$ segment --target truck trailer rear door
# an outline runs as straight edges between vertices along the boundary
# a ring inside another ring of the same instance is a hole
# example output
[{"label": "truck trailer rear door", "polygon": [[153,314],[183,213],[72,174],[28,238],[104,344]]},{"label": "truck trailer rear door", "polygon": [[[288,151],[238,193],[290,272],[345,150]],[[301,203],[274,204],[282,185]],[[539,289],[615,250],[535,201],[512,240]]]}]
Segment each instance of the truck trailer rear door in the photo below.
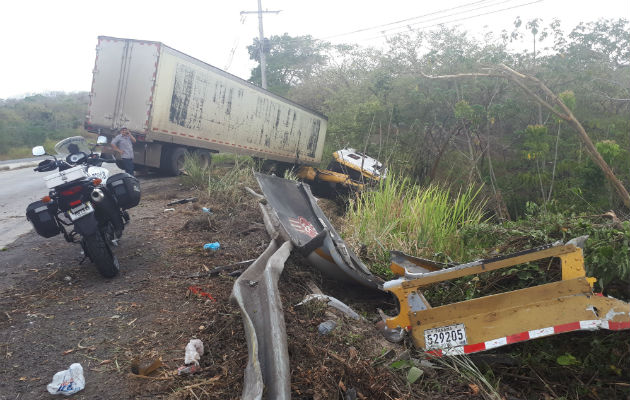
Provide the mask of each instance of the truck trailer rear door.
[{"label": "truck trailer rear door", "polygon": [[160,51],[160,44],[156,42],[141,42],[100,36],[97,48],[97,54],[93,79],[88,119],[89,125],[103,129],[103,134],[125,126],[134,132],[145,132],[149,126],[149,119],[156,79],[157,68]]}]

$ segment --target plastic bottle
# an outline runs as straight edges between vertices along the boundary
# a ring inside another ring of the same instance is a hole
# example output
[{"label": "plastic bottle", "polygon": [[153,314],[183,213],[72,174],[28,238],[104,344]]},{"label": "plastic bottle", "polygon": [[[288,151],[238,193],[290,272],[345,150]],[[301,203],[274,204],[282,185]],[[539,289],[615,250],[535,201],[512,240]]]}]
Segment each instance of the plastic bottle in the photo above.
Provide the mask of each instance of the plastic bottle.
[{"label": "plastic bottle", "polygon": [[320,334],[325,335],[329,334],[336,326],[336,322],[332,320],[328,320],[328,321],[323,322],[318,326],[318,330]]},{"label": "plastic bottle", "polygon": [[212,243],[208,243],[204,244],[203,248],[206,250],[210,250],[215,251],[219,249],[220,247],[220,243],[218,242],[214,242]]}]

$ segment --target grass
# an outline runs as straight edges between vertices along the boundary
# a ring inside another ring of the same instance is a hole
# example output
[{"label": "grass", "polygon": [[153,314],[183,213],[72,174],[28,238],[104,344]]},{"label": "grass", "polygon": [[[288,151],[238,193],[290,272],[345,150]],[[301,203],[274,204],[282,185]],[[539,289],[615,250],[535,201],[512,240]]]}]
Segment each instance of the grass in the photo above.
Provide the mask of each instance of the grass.
[{"label": "grass", "polygon": [[210,169],[202,167],[200,157],[196,154],[187,153],[185,156],[183,169],[187,172],[182,177],[182,182],[186,187],[200,189],[205,189],[208,185],[210,177]]},{"label": "grass", "polygon": [[248,184],[253,185],[251,170],[256,165],[252,157],[229,154],[221,154],[213,155],[211,163],[209,167],[202,167],[199,158],[193,154],[187,154],[184,163],[184,169],[187,174],[182,176],[182,183],[188,187],[207,192],[210,196],[219,196],[226,201],[238,202],[242,195],[242,187]]},{"label": "grass", "polygon": [[[33,157],[32,152],[32,147],[24,146],[14,147],[10,148],[4,153],[0,154],[0,161],[9,160],[13,160]],[[60,140],[54,139],[46,139],[46,141],[42,144],[46,150],[50,154],[55,154],[54,149],[54,145]]]},{"label": "grass", "polygon": [[433,256],[437,253],[442,255],[447,259],[460,259],[466,254],[458,234],[460,229],[467,225],[481,223],[484,219],[484,201],[478,201],[479,189],[469,188],[459,191],[456,195],[452,195],[449,189],[435,185],[420,187],[414,184],[409,179],[391,175],[380,183],[377,190],[364,192],[351,199],[344,227],[344,235],[349,242],[367,246],[369,257],[387,264],[388,260],[387,249],[398,250],[414,255]]}]

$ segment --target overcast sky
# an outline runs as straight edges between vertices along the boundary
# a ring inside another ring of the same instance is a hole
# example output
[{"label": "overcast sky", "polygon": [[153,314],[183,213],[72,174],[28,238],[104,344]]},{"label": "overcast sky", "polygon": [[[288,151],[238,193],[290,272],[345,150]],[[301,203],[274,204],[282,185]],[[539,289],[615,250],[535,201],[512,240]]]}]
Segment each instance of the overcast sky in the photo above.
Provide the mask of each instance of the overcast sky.
[{"label": "overcast sky", "polygon": [[[241,16],[239,12],[257,10],[257,0],[232,0],[212,1],[112,0],[96,2],[81,0],[8,0],[3,2],[0,18],[0,98],[4,98],[48,91],[89,91],[98,35],[158,41],[245,79],[254,64],[249,59],[246,48],[258,34],[258,20],[256,15]],[[511,30],[514,19],[518,16],[524,21],[538,17],[547,23],[558,17],[567,31],[582,21],[592,21],[602,18],[630,18],[630,0],[624,0],[401,0],[375,1],[357,0],[320,0],[316,1],[284,0],[263,0],[263,9],[283,11],[278,14],[267,14],[264,18],[265,36],[287,33],[292,36],[309,34],[317,38],[327,38],[332,42],[379,46],[382,42],[382,31],[397,26],[385,24],[420,16],[425,17],[405,22],[414,30],[444,22],[448,25],[457,25],[473,34],[489,29],[497,33],[504,29]],[[375,26],[381,27],[350,35],[338,35]]]}]

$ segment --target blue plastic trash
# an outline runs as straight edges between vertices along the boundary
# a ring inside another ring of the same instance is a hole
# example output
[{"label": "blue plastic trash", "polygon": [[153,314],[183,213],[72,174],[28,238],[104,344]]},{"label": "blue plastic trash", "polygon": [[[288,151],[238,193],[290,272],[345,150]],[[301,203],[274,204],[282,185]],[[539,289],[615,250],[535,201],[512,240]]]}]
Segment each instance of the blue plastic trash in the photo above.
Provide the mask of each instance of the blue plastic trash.
[{"label": "blue plastic trash", "polygon": [[220,247],[220,243],[218,242],[214,242],[212,243],[208,243],[204,244],[203,248],[206,250],[210,250],[215,251],[219,249]]}]

